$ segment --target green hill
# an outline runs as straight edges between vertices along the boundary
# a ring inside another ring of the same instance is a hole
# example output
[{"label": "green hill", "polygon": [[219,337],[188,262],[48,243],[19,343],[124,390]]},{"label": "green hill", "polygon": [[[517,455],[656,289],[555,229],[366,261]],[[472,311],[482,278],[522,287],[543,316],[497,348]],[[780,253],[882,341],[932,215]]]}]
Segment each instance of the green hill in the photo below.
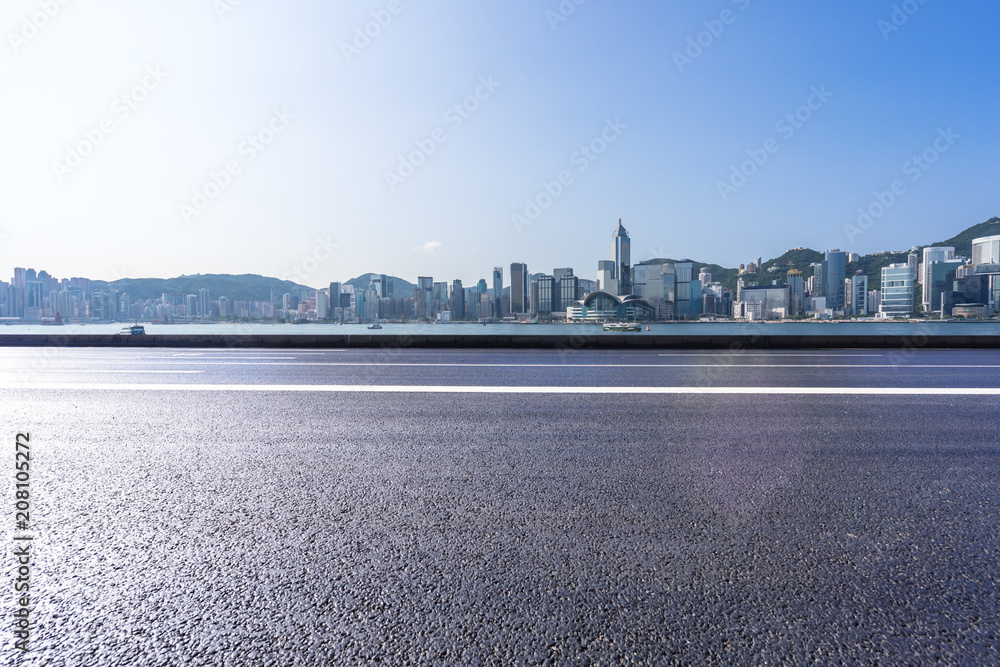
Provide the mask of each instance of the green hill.
[{"label": "green hill", "polygon": [[197,294],[198,290],[204,288],[209,289],[210,299],[216,300],[223,295],[231,300],[262,301],[270,300],[272,287],[277,288],[278,296],[299,289],[313,289],[296,283],[252,274],[235,275],[225,274],[202,274],[204,275],[183,276],[167,279],[150,278],[134,279],[123,279],[111,282],[99,281],[92,281],[93,289],[98,290],[112,289],[127,293],[130,299],[159,299],[163,293],[174,295]]},{"label": "green hill", "polygon": [[[811,264],[823,261],[824,253],[807,248],[797,248],[787,251],[780,256],[763,262],[756,275],[745,276],[746,284],[770,285],[776,280],[784,282],[790,269],[799,269],[807,280],[812,274]],[[909,251],[874,253],[860,256],[857,261],[847,263],[847,277],[854,276],[859,269],[869,278],[869,290],[881,289],[881,268],[894,263],[906,263]],[[975,238],[1000,234],[1000,217],[996,217],[968,228],[950,239],[925,246],[917,246],[918,251],[930,246],[954,246],[958,256],[971,258],[971,242]],[[654,258],[639,263],[652,264],[682,261],[691,261],[694,265],[694,276],[703,267],[708,267],[713,276],[713,280],[734,291],[739,277],[738,269],[725,268],[715,264],[694,261],[689,259],[679,260],[664,258]]]}]

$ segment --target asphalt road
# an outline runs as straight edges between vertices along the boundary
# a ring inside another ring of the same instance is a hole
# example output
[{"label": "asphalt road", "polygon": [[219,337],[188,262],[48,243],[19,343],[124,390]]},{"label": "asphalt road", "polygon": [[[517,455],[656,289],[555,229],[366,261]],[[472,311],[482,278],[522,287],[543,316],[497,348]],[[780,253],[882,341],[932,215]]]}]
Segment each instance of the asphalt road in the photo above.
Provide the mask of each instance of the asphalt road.
[{"label": "asphalt road", "polygon": [[[0,349],[0,418],[12,470],[15,432],[31,431],[32,573],[31,651],[21,656],[4,629],[2,664],[60,665],[195,664],[695,664],[882,663],[997,664],[1000,660],[1000,459],[997,455],[1000,352],[641,353],[428,351],[328,352]],[[3,608],[13,608],[16,564],[5,546]],[[13,545],[13,474],[1,483]],[[640,386],[659,393],[622,393]]]}]

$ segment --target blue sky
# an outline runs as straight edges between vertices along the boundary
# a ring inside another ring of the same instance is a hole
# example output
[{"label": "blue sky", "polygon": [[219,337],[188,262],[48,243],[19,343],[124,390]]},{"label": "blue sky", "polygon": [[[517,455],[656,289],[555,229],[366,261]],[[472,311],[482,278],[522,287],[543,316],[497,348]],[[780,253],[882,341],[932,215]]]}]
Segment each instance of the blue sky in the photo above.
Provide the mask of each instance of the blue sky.
[{"label": "blue sky", "polygon": [[[45,268],[58,277],[164,277],[195,273],[261,273],[318,286],[371,271],[473,283],[496,266],[525,261],[533,272],[571,265],[583,277],[594,278],[597,260],[607,258],[618,214],[632,235],[633,260],[663,255],[734,265],[799,246],[869,252],[935,242],[1000,213],[997,196],[1000,82],[995,36],[1000,6],[984,0],[808,3],[717,0],[702,2],[523,1],[446,3],[208,0],[161,3],[8,0],[0,12],[0,86],[5,92],[0,187],[0,266]],[[859,227],[859,207],[871,214]]]}]

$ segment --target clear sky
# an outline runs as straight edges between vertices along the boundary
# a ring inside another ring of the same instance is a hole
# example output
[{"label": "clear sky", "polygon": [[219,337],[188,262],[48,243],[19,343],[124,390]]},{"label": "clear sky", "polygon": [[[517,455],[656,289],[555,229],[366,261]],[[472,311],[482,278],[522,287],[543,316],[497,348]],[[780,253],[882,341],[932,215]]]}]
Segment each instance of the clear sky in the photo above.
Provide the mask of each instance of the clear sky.
[{"label": "clear sky", "polygon": [[797,246],[870,252],[938,241],[1000,213],[1000,51],[995,47],[1000,5],[993,0],[842,0],[837,2],[532,0],[468,1],[177,0],[173,2],[6,0],[0,10],[0,122],[0,273],[21,266],[47,270],[57,277],[166,277],[197,273],[260,273],[317,286],[370,271],[473,283],[496,266],[525,261],[532,273],[570,265],[582,277],[594,278],[597,260],[607,258],[619,214],[632,237],[633,262],[657,255],[734,265]]}]

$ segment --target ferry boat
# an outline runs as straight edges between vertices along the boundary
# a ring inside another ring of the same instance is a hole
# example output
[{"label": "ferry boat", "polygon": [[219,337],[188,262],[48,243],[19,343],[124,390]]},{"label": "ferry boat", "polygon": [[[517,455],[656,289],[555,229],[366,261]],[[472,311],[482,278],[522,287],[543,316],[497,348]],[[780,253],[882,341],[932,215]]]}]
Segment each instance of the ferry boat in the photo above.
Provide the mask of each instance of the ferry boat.
[{"label": "ferry boat", "polygon": [[617,332],[641,332],[641,325],[635,323],[615,322],[613,323],[606,323],[602,326],[604,331]]},{"label": "ferry boat", "polygon": [[122,329],[121,333],[125,335],[145,335],[145,331],[142,325],[134,324],[136,325],[127,326]]}]

